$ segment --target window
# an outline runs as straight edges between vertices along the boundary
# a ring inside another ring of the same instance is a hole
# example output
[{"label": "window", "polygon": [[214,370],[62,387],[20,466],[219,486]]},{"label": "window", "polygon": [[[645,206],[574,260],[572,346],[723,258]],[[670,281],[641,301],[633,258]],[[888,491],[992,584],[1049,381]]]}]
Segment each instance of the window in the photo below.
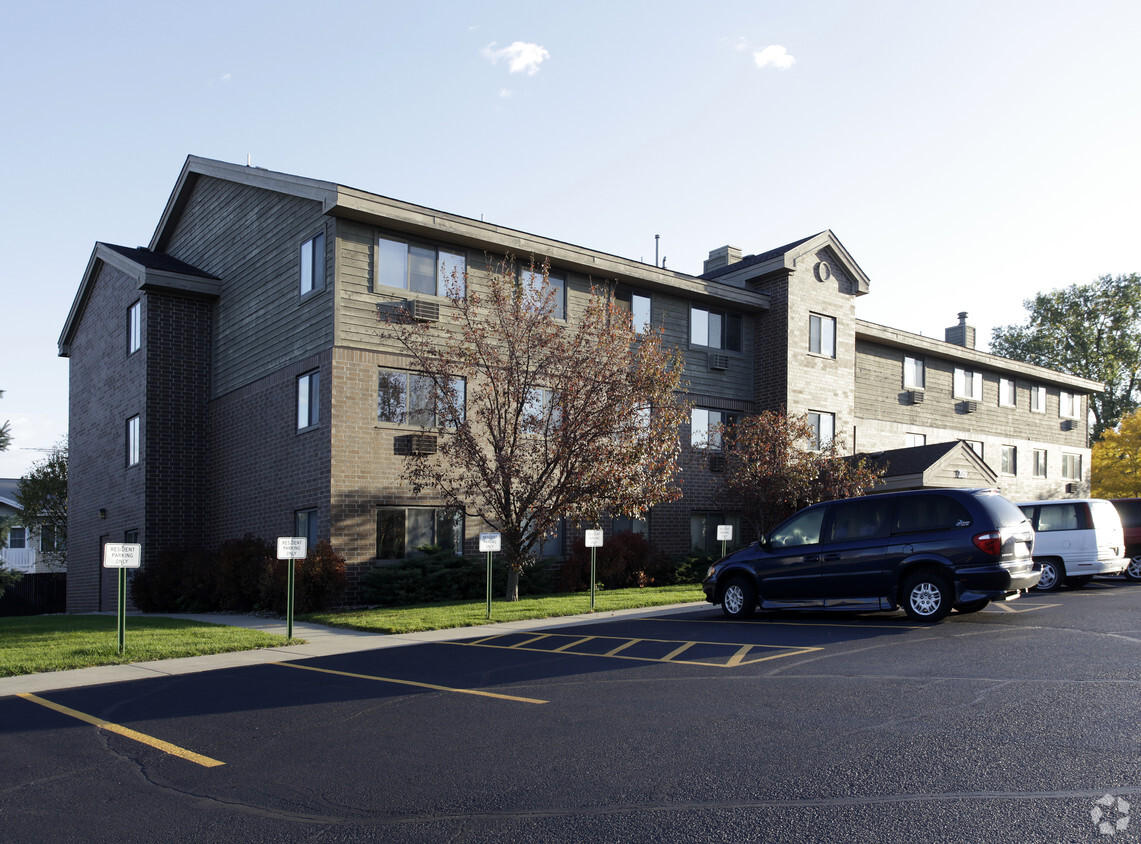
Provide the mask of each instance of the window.
[{"label": "window", "polygon": [[648,332],[651,326],[651,298],[647,295],[635,292],[626,288],[620,287],[615,290],[615,301],[620,308],[630,314],[634,331],[640,334]]},{"label": "window", "polygon": [[926,435],[919,433],[909,433],[911,432],[905,434],[905,447],[916,447],[926,445]]},{"label": "window", "polygon": [[954,369],[954,398],[973,400],[982,400],[982,376],[979,372],[958,368]]},{"label": "window", "polygon": [[560,319],[566,319],[566,287],[565,280],[560,274],[548,271],[544,282],[543,272],[526,269],[521,271],[520,276],[521,283],[541,301],[546,302],[549,295],[551,316]]},{"label": "window", "polygon": [[58,535],[55,525],[41,525],[40,534],[40,548],[43,553],[63,553],[66,549],[64,539]]},{"label": "window", "polygon": [[538,434],[549,430],[558,424],[561,419],[561,412],[555,401],[555,394],[551,390],[543,388],[529,388],[524,406],[521,426],[525,433]]},{"label": "window", "polygon": [[136,465],[140,462],[140,417],[136,415],[127,420],[126,452],[126,464],[128,467]]},{"label": "window", "polygon": [[691,446],[695,448],[706,448],[712,450],[721,450],[721,432],[719,426],[730,425],[736,420],[738,414],[703,408],[691,408]]},{"label": "window", "polygon": [[300,253],[300,294],[303,296],[311,292],[324,288],[325,268],[325,256],[324,233],[319,233],[312,238],[302,243]]},{"label": "window", "polygon": [[124,543],[135,544],[139,544],[139,533],[138,529],[129,529],[124,531]]},{"label": "window", "polygon": [[297,380],[297,430],[301,431],[318,425],[320,418],[320,371],[313,371],[300,376]]},{"label": "window", "polygon": [[1004,378],[1000,378],[999,387],[999,405],[1003,407],[1016,407],[1016,388],[1015,383],[1012,379]]},{"label": "window", "polygon": [[981,459],[983,458],[983,452],[984,446],[982,441],[975,441],[967,440],[966,443],[975,454]]},{"label": "window", "polygon": [[1076,419],[1080,418],[1081,404],[1081,397],[1069,392],[1061,391],[1059,397],[1059,415],[1063,418]]},{"label": "window", "polygon": [[835,419],[834,414],[816,411],[808,411],[808,420],[813,429],[814,435],[814,441],[813,448],[817,450],[825,448],[833,441],[835,434]]},{"label": "window", "polygon": [[903,388],[925,390],[925,362],[923,358],[905,356],[904,360],[903,381]]},{"label": "window", "polygon": [[440,397],[442,401],[453,403],[443,413],[437,414],[438,406],[433,402],[435,392],[432,380],[429,376],[396,370],[379,369],[377,421],[398,424],[414,425],[427,428],[462,422],[465,404],[465,381],[461,378],[452,378],[448,386],[450,395]]},{"label": "window", "polygon": [[721,541],[717,539],[717,525],[730,525],[733,529],[733,539],[730,545],[739,544],[740,530],[740,518],[735,516],[727,516],[720,512],[702,512],[696,511],[691,513],[691,548],[698,553],[721,555]]},{"label": "window", "polygon": [[565,556],[565,519],[559,519],[551,532],[542,536],[537,547],[539,558],[560,558]]},{"label": "window", "polygon": [[443,296],[455,294],[461,297],[466,293],[466,255],[460,251],[410,243],[378,235],[376,258],[375,285],[400,288],[414,292]]},{"label": "window", "polygon": [[693,306],[691,310],[691,344],[740,352],[741,348],[742,323],[740,314],[710,310]]},{"label": "window", "polygon": [[1017,447],[1010,445],[1003,445],[1001,448],[1001,454],[1000,473],[1006,475],[1017,475]]},{"label": "window", "polygon": [[973,519],[961,503],[949,497],[937,495],[919,495],[901,500],[896,510],[895,522],[892,534],[906,534],[949,529],[971,525]]},{"label": "window", "polygon": [[377,533],[376,556],[380,559],[401,559],[428,544],[462,554],[464,526],[462,513],[445,509],[431,508],[380,507],[377,511]]},{"label": "window", "polygon": [[870,498],[836,502],[829,507],[829,518],[823,534],[823,541],[827,543],[831,542],[881,538],[888,535],[893,502],[876,496]]},{"label": "window", "polygon": [[1079,481],[1083,480],[1082,463],[1082,456],[1078,454],[1072,454],[1062,453],[1062,477],[1067,480]]},{"label": "window", "polygon": [[132,304],[128,310],[128,354],[132,354],[141,348],[141,301],[137,301]]},{"label": "window", "polygon": [[625,532],[631,532],[636,533],[648,538],[649,534],[648,527],[648,516],[636,517],[631,517],[618,515],[613,517],[612,522],[612,530],[614,534]]},{"label": "window", "polygon": [[293,537],[305,537],[307,541],[307,550],[312,551],[317,542],[318,512],[315,508],[295,511],[295,516]]},{"label": "window", "polygon": [[769,538],[769,546],[773,549],[780,549],[819,544],[822,524],[826,507],[817,507],[803,512],[792,517],[773,531]]},{"label": "window", "polygon": [[1046,408],[1046,388],[1043,386],[1032,386],[1030,390],[1030,411],[1035,412],[1044,413]]},{"label": "window", "polygon": [[1033,477],[1038,478],[1045,478],[1047,475],[1047,452],[1043,449],[1033,449]]},{"label": "window", "polygon": [[810,313],[809,320],[809,352],[827,357],[834,358],[835,354],[836,322],[834,318]]},{"label": "window", "polygon": [[26,540],[27,532],[25,527],[20,526],[10,527],[8,539],[8,547],[13,550],[26,548]]}]

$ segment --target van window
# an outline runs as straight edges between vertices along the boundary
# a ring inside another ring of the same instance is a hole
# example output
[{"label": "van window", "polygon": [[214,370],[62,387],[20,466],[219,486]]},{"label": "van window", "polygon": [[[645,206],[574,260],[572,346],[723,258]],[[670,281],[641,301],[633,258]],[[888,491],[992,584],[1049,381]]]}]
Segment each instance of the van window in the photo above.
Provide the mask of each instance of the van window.
[{"label": "van window", "polygon": [[838,542],[882,537],[887,535],[892,505],[891,499],[868,498],[870,499],[836,502],[829,506],[831,518],[824,535],[824,542]]},{"label": "van window", "polygon": [[825,511],[824,506],[806,511],[794,516],[774,530],[769,539],[770,548],[779,549],[818,544],[820,540],[821,525]]},{"label": "van window", "polygon": [[1089,528],[1086,517],[1087,510],[1085,506],[1074,503],[1062,503],[1039,506],[1036,530],[1042,532],[1087,529]]},{"label": "van window", "polygon": [[938,495],[903,496],[897,500],[898,506],[892,532],[896,534],[906,534],[950,529],[972,525],[972,519],[963,505],[948,496]]}]

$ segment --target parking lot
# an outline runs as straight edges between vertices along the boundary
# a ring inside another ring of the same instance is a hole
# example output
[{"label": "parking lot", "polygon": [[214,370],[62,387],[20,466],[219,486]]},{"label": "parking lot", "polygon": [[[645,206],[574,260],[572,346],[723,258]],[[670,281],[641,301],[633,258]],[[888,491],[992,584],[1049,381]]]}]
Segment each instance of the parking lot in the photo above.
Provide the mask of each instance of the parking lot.
[{"label": "parking lot", "polygon": [[[1032,841],[1137,840],[1141,825],[1121,807],[1141,794],[1141,747],[1136,712],[1141,690],[1141,587],[1107,578],[1080,590],[1034,595],[927,626],[899,614],[760,613],[749,621],[729,622],[712,606],[528,631],[499,631],[421,645],[0,698],[0,824],[15,841],[151,841],[159,828],[179,840],[606,841]],[[1093,820],[1096,809],[1117,838],[1109,839]]]}]

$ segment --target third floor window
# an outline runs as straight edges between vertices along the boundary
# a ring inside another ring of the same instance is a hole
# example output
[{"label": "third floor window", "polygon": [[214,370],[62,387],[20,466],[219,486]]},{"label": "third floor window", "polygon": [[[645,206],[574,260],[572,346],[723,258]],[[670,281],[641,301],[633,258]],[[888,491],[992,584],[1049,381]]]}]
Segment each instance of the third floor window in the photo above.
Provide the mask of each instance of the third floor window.
[{"label": "third floor window", "polygon": [[444,296],[454,291],[463,297],[466,283],[466,255],[460,251],[412,243],[383,236],[377,238],[375,285],[399,288],[413,292]]},{"label": "third floor window", "polygon": [[714,310],[693,306],[691,310],[691,331],[690,344],[741,352],[742,319],[740,314]]}]

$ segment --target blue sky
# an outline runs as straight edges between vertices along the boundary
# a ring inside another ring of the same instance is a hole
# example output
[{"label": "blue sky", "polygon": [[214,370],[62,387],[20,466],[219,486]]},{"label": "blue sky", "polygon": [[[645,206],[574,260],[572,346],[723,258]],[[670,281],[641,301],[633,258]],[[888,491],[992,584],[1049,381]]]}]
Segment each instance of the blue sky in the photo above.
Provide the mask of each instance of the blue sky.
[{"label": "blue sky", "polygon": [[831,227],[869,276],[872,291],[858,303],[859,317],[936,337],[965,309],[984,343],[992,327],[1024,320],[1022,302],[1036,292],[1141,269],[1136,197],[1141,194],[1141,50],[1141,5],[1134,2],[762,2],[421,2],[20,3],[7,10],[0,38],[0,81],[5,130],[0,135],[0,243],[6,256],[2,290],[5,351],[0,373],[0,420],[10,420],[14,442],[0,458],[0,477],[18,477],[67,431],[67,364],[55,345],[95,241],[147,245],[187,153],[328,180],[631,258],[653,261],[656,234],[669,268],[697,274],[709,250],[728,243],[753,254]]}]

